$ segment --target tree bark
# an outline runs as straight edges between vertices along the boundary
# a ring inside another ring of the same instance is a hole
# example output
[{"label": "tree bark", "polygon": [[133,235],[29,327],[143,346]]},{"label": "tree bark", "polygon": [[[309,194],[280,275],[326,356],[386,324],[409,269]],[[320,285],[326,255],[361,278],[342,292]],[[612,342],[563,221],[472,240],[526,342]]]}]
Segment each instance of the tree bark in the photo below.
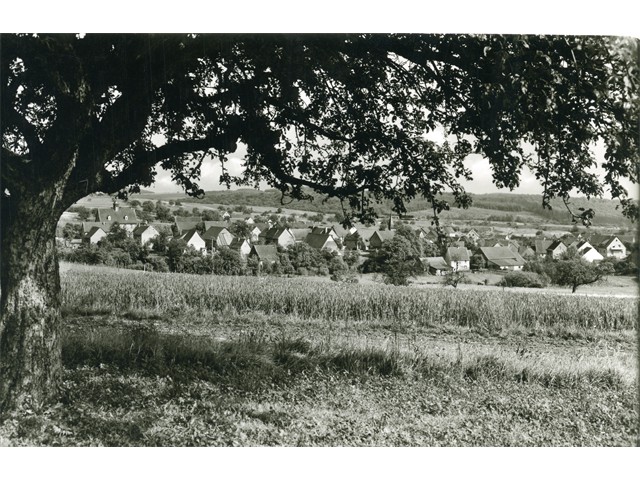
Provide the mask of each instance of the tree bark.
[{"label": "tree bark", "polygon": [[1,283],[0,318],[0,414],[21,407],[38,408],[50,400],[57,393],[61,374],[60,307],[60,282],[55,237],[56,224],[64,209],[60,203],[60,189],[52,185],[36,194],[30,194],[25,191],[11,192],[11,196],[2,199],[2,213],[0,231],[0,279]]}]

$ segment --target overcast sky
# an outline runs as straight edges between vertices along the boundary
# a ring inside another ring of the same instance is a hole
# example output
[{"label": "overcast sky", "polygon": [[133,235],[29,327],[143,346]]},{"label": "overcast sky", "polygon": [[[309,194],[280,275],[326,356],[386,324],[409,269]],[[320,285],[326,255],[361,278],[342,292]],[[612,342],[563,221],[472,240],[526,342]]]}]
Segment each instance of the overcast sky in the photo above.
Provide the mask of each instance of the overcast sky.
[{"label": "overcast sky", "polygon": [[[509,189],[499,189],[492,183],[491,170],[488,160],[479,155],[475,154],[468,156],[465,162],[472,173],[473,181],[461,181],[461,183],[468,192],[477,194],[503,192],[509,192]],[[226,186],[218,184],[221,173],[221,168],[218,160],[208,160],[203,163],[202,170],[202,176],[199,184],[205,191],[226,189]],[[154,186],[149,189],[157,193],[167,193],[182,192],[179,186],[174,183],[169,172],[159,169]],[[526,169],[522,171],[520,186],[513,192],[523,194],[542,194],[542,187],[530,170]],[[231,175],[239,175],[242,171],[242,158],[245,152],[243,147],[239,146],[238,150],[231,155],[226,167]],[[633,198],[640,198],[638,187],[628,182],[623,183]],[[599,165],[604,161],[604,147],[600,145],[593,149]],[[604,175],[604,170],[600,168],[592,170],[597,174]],[[604,198],[611,198],[607,193]],[[266,184],[260,188],[268,188]]]}]

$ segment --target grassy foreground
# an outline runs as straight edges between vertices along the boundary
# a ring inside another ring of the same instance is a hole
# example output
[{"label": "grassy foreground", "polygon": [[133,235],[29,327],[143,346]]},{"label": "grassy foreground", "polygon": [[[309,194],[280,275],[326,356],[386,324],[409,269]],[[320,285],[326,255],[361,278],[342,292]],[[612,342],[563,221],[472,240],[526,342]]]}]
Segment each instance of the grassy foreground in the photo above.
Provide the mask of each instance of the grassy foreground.
[{"label": "grassy foreground", "polygon": [[[498,324],[467,324],[461,321],[396,321],[393,315],[353,318],[253,309],[182,304],[182,311],[169,307],[172,301],[201,298],[192,292],[201,277],[137,274],[99,269],[65,272],[64,383],[59,403],[42,412],[25,407],[0,423],[0,445],[189,445],[390,446],[549,445],[586,446],[633,445],[638,434],[636,344],[633,326],[594,319],[587,326],[578,319],[566,326],[548,321],[525,325],[521,319],[534,314],[522,311],[511,326],[507,317]],[[136,293],[111,295],[116,281],[123,293],[145,277],[171,298],[156,296],[156,308],[142,298],[134,309]],[[95,295],[75,304],[68,299],[79,298],[78,285],[92,285]],[[448,302],[465,302],[464,292],[449,292]],[[391,306],[394,294],[405,295],[407,290],[385,287]],[[207,278],[219,286],[237,279]],[[255,298],[267,298],[265,291],[256,287]],[[624,311],[611,311],[608,315],[624,319]],[[91,284],[91,275],[106,279]],[[262,284],[267,292],[274,285]],[[311,287],[301,283],[300,291]]]}]

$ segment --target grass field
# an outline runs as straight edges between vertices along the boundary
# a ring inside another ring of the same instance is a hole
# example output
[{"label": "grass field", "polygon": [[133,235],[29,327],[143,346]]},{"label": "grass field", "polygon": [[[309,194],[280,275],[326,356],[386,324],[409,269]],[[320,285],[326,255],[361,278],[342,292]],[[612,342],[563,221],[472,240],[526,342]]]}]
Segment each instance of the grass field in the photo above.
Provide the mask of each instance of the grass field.
[{"label": "grass field", "polygon": [[379,285],[334,285],[296,279],[268,279],[207,277],[125,271],[65,264],[62,276],[64,320],[63,355],[65,370],[60,402],[42,413],[25,408],[0,424],[0,445],[267,445],[378,446],[559,445],[576,446],[633,445],[638,434],[636,333],[637,299],[537,294],[386,287]]}]

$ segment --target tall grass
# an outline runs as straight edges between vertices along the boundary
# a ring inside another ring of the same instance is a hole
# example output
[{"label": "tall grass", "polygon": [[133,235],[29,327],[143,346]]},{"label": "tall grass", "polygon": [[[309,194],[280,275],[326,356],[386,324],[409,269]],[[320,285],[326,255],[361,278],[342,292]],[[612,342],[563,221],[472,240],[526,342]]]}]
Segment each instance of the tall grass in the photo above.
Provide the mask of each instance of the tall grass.
[{"label": "tall grass", "polygon": [[270,315],[294,315],[304,319],[320,319],[328,321],[371,322],[411,326],[452,325],[492,330],[516,327],[530,329],[554,327],[611,330],[633,329],[637,327],[638,299],[628,298],[576,296],[502,291],[464,291],[370,285],[306,282],[302,279],[206,276],[179,274],[160,274],[97,268],[66,272],[62,274],[63,306],[68,312],[121,314],[142,310],[159,315],[187,314],[192,315],[213,315],[223,312],[260,312]]}]

